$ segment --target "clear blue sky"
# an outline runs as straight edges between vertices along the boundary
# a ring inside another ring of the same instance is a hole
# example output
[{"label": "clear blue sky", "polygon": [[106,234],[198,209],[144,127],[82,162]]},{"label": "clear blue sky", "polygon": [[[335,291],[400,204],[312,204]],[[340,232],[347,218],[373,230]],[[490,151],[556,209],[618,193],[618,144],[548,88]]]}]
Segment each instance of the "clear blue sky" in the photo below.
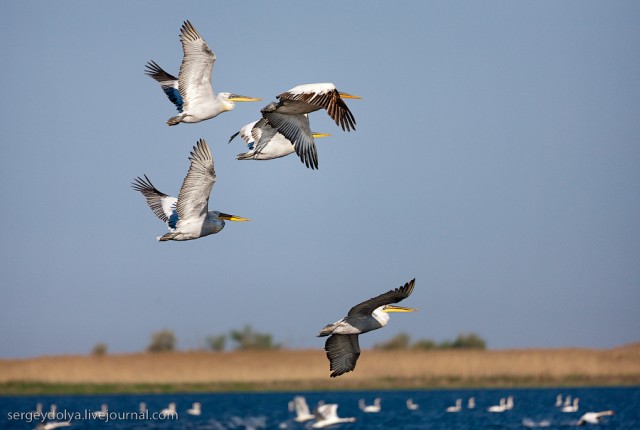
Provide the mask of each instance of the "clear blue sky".
[{"label": "clear blue sky", "polygon": [[[105,342],[113,353],[144,350],[154,330],[173,329],[180,349],[201,348],[207,335],[223,334],[248,324],[292,348],[322,348],[324,340],[315,337],[321,327],[344,316],[351,306],[417,277],[415,292],[404,304],[420,308],[419,314],[394,314],[388,328],[362,337],[364,348],[400,333],[442,341],[470,331],[483,336],[491,348],[562,347],[611,347],[640,340],[640,3],[631,1],[429,2],[330,1],[326,2],[151,2],[22,1],[5,3],[0,21],[3,86],[0,173],[2,244],[0,251],[0,357],[25,357],[43,354],[88,353],[97,342]],[[348,103],[357,120],[357,132],[344,133],[322,111],[311,115],[312,129],[333,135],[318,141],[320,171],[310,171],[294,156],[272,161],[235,161],[235,155],[245,150],[238,140],[227,144],[229,136],[259,115],[259,109],[293,85],[333,81],[341,90],[364,97]],[[154,239],[166,230],[129,182],[145,172],[160,190],[176,196],[188,167],[188,152],[200,137],[212,147],[218,177],[209,207],[253,219],[248,223],[230,223],[217,235],[185,243],[159,243]],[[168,127],[164,122],[176,113],[155,82],[142,72],[151,58],[176,75],[182,56],[178,33],[184,19],[193,23],[217,55],[213,89],[263,98],[263,102],[239,104],[234,111],[203,123]]]}]

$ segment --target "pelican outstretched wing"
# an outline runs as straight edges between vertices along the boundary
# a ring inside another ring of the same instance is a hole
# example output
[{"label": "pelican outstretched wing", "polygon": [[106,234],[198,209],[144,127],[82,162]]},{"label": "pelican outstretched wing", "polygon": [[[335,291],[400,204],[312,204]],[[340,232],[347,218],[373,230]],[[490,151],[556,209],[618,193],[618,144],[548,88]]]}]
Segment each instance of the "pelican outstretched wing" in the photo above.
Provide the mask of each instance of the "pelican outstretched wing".
[{"label": "pelican outstretched wing", "polygon": [[333,334],[326,340],[325,347],[326,355],[330,362],[331,377],[336,377],[353,370],[360,355],[360,348],[357,334],[344,335],[342,334]]},{"label": "pelican outstretched wing", "polygon": [[362,315],[370,315],[378,307],[393,303],[397,303],[406,298],[413,292],[415,282],[415,278],[402,286],[370,299],[359,304],[351,308],[347,316]]},{"label": "pelican outstretched wing", "polygon": [[275,129],[294,145],[296,153],[309,169],[318,169],[318,160],[317,149],[309,123],[308,117],[303,114],[285,114],[278,112],[277,107],[273,102],[262,109],[263,118]]},{"label": "pelican outstretched wing", "polygon": [[142,193],[146,199],[149,206],[157,217],[166,223],[175,211],[177,199],[174,197],[169,196],[157,190],[145,174],[143,179],[139,177],[135,178],[131,185],[133,189]]},{"label": "pelican outstretched wing", "polygon": [[303,113],[308,113],[322,108],[327,110],[327,112],[332,119],[346,131],[355,130],[356,121],[353,115],[344,101],[341,97],[355,98],[359,97],[344,93],[340,93],[332,83],[318,83],[314,84],[309,84],[299,85],[277,96],[281,103],[285,104],[289,101],[300,102],[306,103],[310,106],[308,111]]},{"label": "pelican outstretched wing", "polygon": [[205,217],[208,211],[208,202],[211,191],[216,179],[213,160],[210,150],[204,139],[200,139],[194,147],[190,155],[191,164],[188,172],[183,182],[178,198],[176,207],[180,219],[182,220]]},{"label": "pelican outstretched wing", "polygon": [[196,105],[214,99],[214,94],[211,82],[211,77],[216,56],[210,49],[202,37],[188,20],[183,23],[180,36],[184,54],[179,73],[179,90],[184,102],[184,110],[189,111],[191,105]]},{"label": "pelican outstretched wing", "polygon": [[178,78],[168,73],[164,70],[156,63],[153,61],[149,61],[146,65],[145,75],[146,74],[155,80],[160,83],[162,90],[180,113],[183,111],[183,100],[179,90]]}]

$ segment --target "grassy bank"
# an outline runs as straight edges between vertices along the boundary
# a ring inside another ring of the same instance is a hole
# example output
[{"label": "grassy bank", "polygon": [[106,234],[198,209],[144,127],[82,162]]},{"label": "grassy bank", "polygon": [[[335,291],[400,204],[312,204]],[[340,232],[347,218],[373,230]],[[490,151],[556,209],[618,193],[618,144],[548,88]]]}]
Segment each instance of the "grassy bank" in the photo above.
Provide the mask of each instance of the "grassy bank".
[{"label": "grassy bank", "polygon": [[329,378],[328,362],[321,350],[296,350],[211,353],[205,352],[147,353],[98,356],[58,356],[11,360],[0,360],[0,394],[38,394],[191,392],[374,389],[414,388],[552,386],[640,385],[640,344],[606,350],[574,349],[479,351],[363,351],[356,370],[335,379]]}]

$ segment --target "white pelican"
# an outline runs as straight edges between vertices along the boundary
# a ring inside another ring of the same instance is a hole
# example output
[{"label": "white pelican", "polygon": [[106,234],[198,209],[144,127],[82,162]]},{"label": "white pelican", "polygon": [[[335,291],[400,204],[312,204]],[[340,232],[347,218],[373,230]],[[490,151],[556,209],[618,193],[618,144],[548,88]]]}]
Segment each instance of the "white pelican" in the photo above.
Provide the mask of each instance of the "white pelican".
[{"label": "white pelican", "polygon": [[164,416],[164,417],[168,417],[177,416],[176,404],[174,402],[170,402],[172,403],[169,403],[168,407],[161,410],[160,414]]},{"label": "white pelican", "polygon": [[579,408],[579,398],[574,398],[572,404],[566,404],[566,402],[565,401],[565,406],[562,407],[561,411],[563,412],[570,413],[577,412]]},{"label": "white pelican", "polygon": [[506,400],[505,398],[501,398],[499,402],[499,405],[495,405],[491,406],[487,409],[488,412],[499,413],[504,412],[506,409]]},{"label": "white pelican", "polygon": [[362,399],[359,400],[359,407],[363,412],[368,413],[379,413],[381,410],[381,399],[379,398],[375,398],[373,404],[371,405],[366,405],[364,400]]},{"label": "white pelican", "polygon": [[475,407],[475,399],[474,397],[470,397],[468,400],[467,407],[469,409],[474,409]]},{"label": "white pelican", "polygon": [[603,416],[609,416],[614,415],[614,410],[605,410],[607,411],[595,412],[588,412],[582,415],[576,425],[581,426],[587,423],[592,424],[596,424],[600,423]]},{"label": "white pelican", "polygon": [[180,38],[184,54],[178,78],[164,71],[154,60],[147,63],[145,73],[160,83],[163,90],[168,97],[175,105],[180,114],[167,120],[168,125],[176,125],[182,122],[187,123],[195,123],[213,118],[224,112],[233,110],[235,106],[234,102],[246,102],[259,101],[260,99],[224,92],[215,95],[211,84],[211,77],[216,57],[193,25],[187,20],[182,24]]},{"label": "white pelican", "polygon": [[66,427],[71,426],[71,423],[66,421],[58,422],[53,422],[41,423],[36,426],[36,430],[53,430],[62,427]]},{"label": "white pelican", "polygon": [[324,108],[332,119],[346,131],[355,130],[355,118],[343,100],[345,98],[360,99],[361,97],[338,91],[333,83],[318,83],[312,84],[299,85],[277,96],[279,100],[277,103],[270,103],[261,110],[263,118],[274,128],[294,145],[295,151],[304,163],[309,167],[318,168],[317,151],[309,125],[308,120],[304,115]]},{"label": "white pelican", "polygon": [[562,398],[562,394],[558,394],[556,397],[555,407],[561,407],[563,403]]},{"label": "white pelican", "polygon": [[294,396],[294,404],[293,406],[297,416],[293,419],[297,422],[303,422],[316,418],[313,414],[312,415],[304,397],[302,396]]},{"label": "white pelican", "polygon": [[50,410],[46,415],[47,418],[50,419],[55,419],[57,414],[57,405],[55,404],[51,404],[50,406]]},{"label": "white pelican", "polygon": [[178,241],[191,240],[217,233],[224,228],[225,220],[236,221],[249,221],[249,219],[216,211],[208,211],[208,202],[211,191],[216,179],[213,161],[210,150],[204,139],[200,139],[194,147],[189,158],[191,163],[188,173],[183,182],[178,198],[171,197],[157,190],[145,174],[145,179],[138,177],[132,183],[133,189],[142,193],[145,197],[149,206],[158,218],[167,223],[170,232],[157,238],[160,241],[174,240]]},{"label": "white pelican", "polygon": [[108,405],[103,403],[101,406],[101,410],[99,411],[94,411],[93,413],[93,417],[99,419],[106,419],[108,414]]},{"label": "white pelican", "polygon": [[187,410],[187,414],[195,416],[197,416],[201,415],[201,403],[197,402],[194,402],[191,408]]},{"label": "white pelican", "polygon": [[447,407],[445,411],[447,412],[454,413],[459,412],[461,411],[462,399],[457,399],[455,403],[455,405]]},{"label": "white pelican", "polygon": [[514,405],[513,396],[509,395],[506,401],[505,408],[505,410],[509,410],[513,409]]},{"label": "white pelican", "polygon": [[406,405],[407,409],[412,410],[417,410],[419,407],[419,405],[415,403],[414,402],[410,397],[408,400],[407,398]]},{"label": "white pelican", "polygon": [[357,420],[353,417],[343,418],[338,417],[337,412],[338,404],[322,404],[317,407],[315,411],[315,421],[311,427],[314,428],[322,428],[333,425],[341,423],[350,422],[354,422]]},{"label": "white pelican", "polygon": [[[274,128],[263,118],[243,126],[238,133],[236,133],[230,137],[229,143],[238,135],[244,140],[248,147],[249,151],[245,153],[238,154],[236,160],[269,160],[283,157],[295,152],[295,147],[291,142]],[[331,134],[311,132],[312,138],[313,139],[329,136]],[[309,128],[307,114],[300,116],[305,119],[301,121],[306,123],[306,128]],[[307,163],[307,166],[313,169],[317,167],[317,157],[315,163]]]},{"label": "white pelican", "polygon": [[325,343],[325,351],[330,363],[331,377],[336,377],[354,369],[360,353],[358,335],[383,327],[389,322],[389,312],[411,312],[417,309],[391,305],[408,297],[414,289],[415,278],[410,281],[402,286],[361,303],[351,308],[346,317],[332,324],[325,326],[317,336],[330,336]]}]

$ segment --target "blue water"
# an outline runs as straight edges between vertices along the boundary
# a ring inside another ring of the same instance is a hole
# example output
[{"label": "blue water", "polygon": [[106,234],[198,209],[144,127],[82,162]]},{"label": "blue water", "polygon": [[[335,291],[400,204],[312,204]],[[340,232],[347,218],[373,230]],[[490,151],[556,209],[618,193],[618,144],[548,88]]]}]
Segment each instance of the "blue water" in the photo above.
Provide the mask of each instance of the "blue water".
[{"label": "blue water", "polygon": [[[582,414],[589,411],[614,410],[616,415],[608,417],[599,425],[588,425],[582,428],[625,429],[640,429],[640,387],[627,388],[578,388],[530,389],[388,391],[218,394],[114,395],[76,396],[36,396],[0,397],[0,429],[34,429],[38,423],[29,412],[34,411],[38,402],[42,403],[44,412],[48,411],[52,403],[56,405],[60,421],[72,416],[70,429],[229,429],[310,429],[312,422],[300,424],[293,421],[294,414],[288,411],[288,403],[296,395],[303,395],[311,409],[320,401],[339,404],[338,413],[340,417],[355,417],[358,421],[329,427],[348,430],[365,429],[431,429],[464,430],[523,429],[527,428],[566,429],[574,427]],[[557,394],[580,398],[579,411],[574,413],[564,413],[554,406]],[[514,409],[501,413],[490,413],[485,409],[498,403],[500,397],[514,396]],[[176,402],[178,419],[154,419],[154,415],[171,402]],[[378,414],[364,413],[358,407],[359,398],[371,405],[375,397],[380,397],[382,408]],[[86,417],[89,411],[99,411],[102,403],[107,403],[111,419],[106,422]],[[194,401],[202,403],[202,414],[198,416],[187,415],[186,411]],[[458,413],[448,413],[444,410],[459,398],[463,399],[463,409]],[[420,406],[418,410],[409,411],[404,404],[409,397]],[[145,402],[150,416],[138,416],[139,402]],[[476,409],[466,409],[468,397],[475,397]]]}]

